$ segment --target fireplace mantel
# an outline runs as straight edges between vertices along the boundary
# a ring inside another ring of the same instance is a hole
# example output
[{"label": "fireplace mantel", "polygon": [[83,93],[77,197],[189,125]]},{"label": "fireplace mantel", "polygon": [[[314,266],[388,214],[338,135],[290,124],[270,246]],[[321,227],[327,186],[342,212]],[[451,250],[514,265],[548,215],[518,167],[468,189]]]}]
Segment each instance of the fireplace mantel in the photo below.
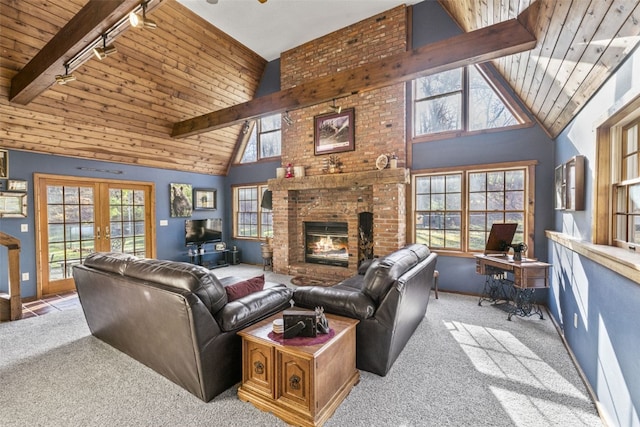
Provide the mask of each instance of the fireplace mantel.
[{"label": "fireplace mantel", "polygon": [[276,178],[268,180],[268,187],[270,191],[287,190],[337,189],[340,188],[346,188],[363,187],[381,184],[410,184],[410,174],[409,169],[401,168],[388,169],[359,172],[330,174],[288,178]]}]

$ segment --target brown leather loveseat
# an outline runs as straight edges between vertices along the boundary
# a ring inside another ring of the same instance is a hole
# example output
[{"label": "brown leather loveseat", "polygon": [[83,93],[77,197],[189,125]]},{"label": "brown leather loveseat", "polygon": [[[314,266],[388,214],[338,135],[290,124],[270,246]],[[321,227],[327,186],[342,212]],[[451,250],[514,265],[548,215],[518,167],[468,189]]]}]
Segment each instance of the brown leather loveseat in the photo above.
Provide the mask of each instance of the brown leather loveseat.
[{"label": "brown leather loveseat", "polygon": [[358,369],[368,371],[382,376],[386,375],[424,317],[434,281],[437,254],[431,253],[427,246],[419,244],[411,244],[384,257],[375,259],[361,267],[359,274],[347,279],[332,287],[307,286],[296,288],[293,298],[296,306],[307,308],[324,307],[325,312],[344,316],[360,320],[356,328],[356,364]]},{"label": "brown leather loveseat", "polygon": [[291,306],[292,289],[281,284],[265,283],[263,289],[230,301],[225,288],[233,284],[244,285],[247,281],[237,278],[219,279],[206,268],[187,263],[140,258],[125,254],[111,253],[95,253],[88,256],[82,265],[74,267],[73,275],[82,307],[89,327],[93,335],[151,368],[204,401],[208,401],[241,380],[241,341],[235,332]]}]

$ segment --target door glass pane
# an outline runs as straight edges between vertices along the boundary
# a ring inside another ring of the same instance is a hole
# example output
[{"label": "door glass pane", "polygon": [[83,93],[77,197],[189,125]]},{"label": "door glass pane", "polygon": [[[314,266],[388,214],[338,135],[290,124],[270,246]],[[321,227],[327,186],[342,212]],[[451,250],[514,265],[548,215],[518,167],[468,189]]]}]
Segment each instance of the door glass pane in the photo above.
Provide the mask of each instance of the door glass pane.
[{"label": "door glass pane", "polygon": [[110,223],[109,227],[110,251],[127,253],[140,256],[146,256],[146,251],[145,234],[146,232],[145,219],[145,198],[144,191],[140,190],[117,188],[111,188],[109,191],[109,211]]},{"label": "door glass pane", "polygon": [[72,277],[72,266],[78,264],[89,254],[94,251],[94,226],[93,187],[61,186],[47,186],[47,228],[49,264],[49,280],[59,280]]}]

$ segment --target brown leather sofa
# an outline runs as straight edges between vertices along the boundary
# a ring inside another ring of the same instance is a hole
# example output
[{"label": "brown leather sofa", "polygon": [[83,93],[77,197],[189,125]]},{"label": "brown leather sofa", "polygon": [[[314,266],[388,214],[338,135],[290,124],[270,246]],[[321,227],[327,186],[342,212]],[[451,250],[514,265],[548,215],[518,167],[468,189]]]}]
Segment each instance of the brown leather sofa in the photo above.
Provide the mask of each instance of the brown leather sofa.
[{"label": "brown leather sofa", "polygon": [[224,287],[242,280],[233,277],[220,280],[206,268],[186,263],[139,258],[130,255],[114,253],[95,253],[88,256],[82,265],[74,267],[73,275],[82,307],[89,327],[93,335],[144,364],[203,400],[208,401],[241,380],[241,341],[235,332],[289,307],[293,290],[281,284],[265,283],[265,288],[230,302]]},{"label": "brown leather sofa", "polygon": [[364,265],[359,269],[359,274],[347,279],[332,287],[307,286],[296,288],[293,298],[296,306],[307,308],[324,307],[325,312],[354,318],[359,320],[356,330],[356,364],[359,369],[375,373],[382,376],[386,375],[424,317],[434,281],[437,254],[431,253],[427,246],[414,243]]}]

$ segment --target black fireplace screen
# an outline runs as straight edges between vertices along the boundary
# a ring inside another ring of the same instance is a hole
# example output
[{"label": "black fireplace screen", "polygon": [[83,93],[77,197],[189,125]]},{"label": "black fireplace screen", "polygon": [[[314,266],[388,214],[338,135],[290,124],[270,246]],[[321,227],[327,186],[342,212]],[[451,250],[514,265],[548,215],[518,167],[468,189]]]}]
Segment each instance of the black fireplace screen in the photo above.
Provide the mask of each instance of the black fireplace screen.
[{"label": "black fireplace screen", "polygon": [[348,243],[348,224],[340,222],[305,222],[305,262],[320,264],[348,267],[348,258],[349,254]]}]

